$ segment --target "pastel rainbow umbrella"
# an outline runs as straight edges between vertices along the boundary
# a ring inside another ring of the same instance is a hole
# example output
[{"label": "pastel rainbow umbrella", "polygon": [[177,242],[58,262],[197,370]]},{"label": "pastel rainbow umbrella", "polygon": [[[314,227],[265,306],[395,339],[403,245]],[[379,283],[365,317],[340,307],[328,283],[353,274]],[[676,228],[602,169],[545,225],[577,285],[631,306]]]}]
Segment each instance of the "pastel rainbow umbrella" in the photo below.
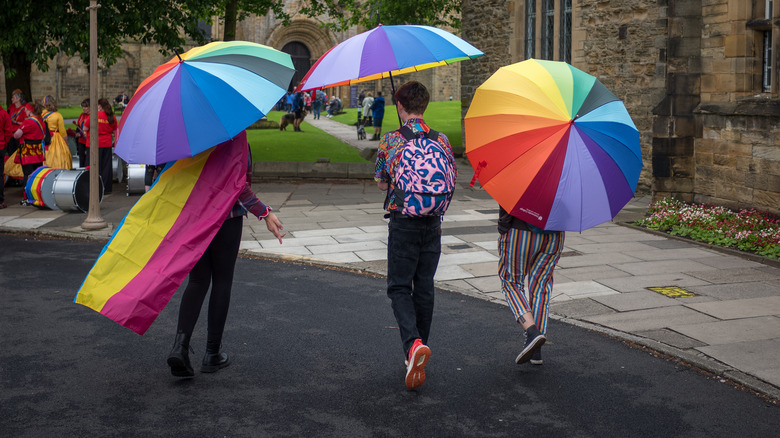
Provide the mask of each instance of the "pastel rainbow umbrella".
[{"label": "pastel rainbow umbrella", "polygon": [[149,164],[160,164],[196,155],[216,145],[228,141],[268,113],[286,91],[295,72],[290,55],[267,46],[244,41],[212,42],[192,49],[160,66],[140,84],[121,117],[115,152],[128,163]]},{"label": "pastel rainbow umbrella", "polygon": [[380,26],[352,37],[335,46],[319,58],[306,74],[296,89],[300,91],[346,85],[384,78],[390,78],[394,75],[404,74],[475,58],[484,55],[481,51],[460,38],[446,31],[434,27],[421,25],[392,25]]},{"label": "pastel rainbow umbrella", "polygon": [[466,152],[481,186],[510,214],[544,230],[581,231],[611,220],[634,195],[642,167],[639,134],[623,103],[594,77],[563,62],[530,59],[501,68],[478,88],[465,118]]}]

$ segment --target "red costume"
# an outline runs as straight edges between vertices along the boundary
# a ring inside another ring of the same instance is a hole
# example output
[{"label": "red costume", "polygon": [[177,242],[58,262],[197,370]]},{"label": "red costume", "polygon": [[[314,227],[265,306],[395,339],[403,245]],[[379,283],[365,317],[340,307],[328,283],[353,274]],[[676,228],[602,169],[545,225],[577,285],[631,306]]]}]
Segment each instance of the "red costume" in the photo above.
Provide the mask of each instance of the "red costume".
[{"label": "red costume", "polygon": [[113,146],[113,134],[117,128],[116,118],[113,123],[109,123],[107,116],[104,111],[98,111],[98,125],[99,147],[104,148],[108,147],[109,148]]},{"label": "red costume", "polygon": [[36,115],[24,120],[20,128],[23,134],[20,140],[21,145],[19,155],[22,165],[42,163],[44,160],[43,142],[44,134],[43,122],[38,119]]}]

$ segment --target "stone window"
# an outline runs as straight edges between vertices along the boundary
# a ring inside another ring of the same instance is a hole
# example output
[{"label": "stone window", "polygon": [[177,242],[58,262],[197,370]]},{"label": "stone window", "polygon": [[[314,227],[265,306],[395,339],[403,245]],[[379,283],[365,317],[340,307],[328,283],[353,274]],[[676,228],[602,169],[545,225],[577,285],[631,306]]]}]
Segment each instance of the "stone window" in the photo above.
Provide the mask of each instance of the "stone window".
[{"label": "stone window", "polygon": [[523,21],[517,20],[523,24],[524,42],[524,59],[537,58],[548,60],[558,60],[570,63],[572,48],[572,0],[525,0]]},{"label": "stone window", "polygon": [[554,48],[555,24],[555,0],[543,0],[542,11],[542,17],[543,21],[542,26],[542,37],[541,41],[542,45],[542,49],[541,58],[547,60],[554,60]]},{"label": "stone window", "polygon": [[[753,3],[753,19],[747,22],[747,29],[754,31],[754,40],[757,46],[756,55],[756,63],[760,70],[755,73],[760,75],[760,89],[755,90],[764,93],[772,93],[773,84],[777,88],[772,78],[777,75],[775,71],[777,65],[773,65],[773,49],[774,43],[777,38],[778,27],[777,22],[773,20],[773,0],[760,0]],[[774,94],[778,94],[776,90]]]},{"label": "stone window", "polygon": [[571,64],[571,45],[572,23],[572,0],[560,0],[560,7],[561,11],[560,16],[560,25],[559,56],[560,60]]},{"label": "stone window", "polygon": [[535,51],[536,19],[536,0],[526,0],[525,4],[526,8],[525,13],[525,59],[535,58]]}]

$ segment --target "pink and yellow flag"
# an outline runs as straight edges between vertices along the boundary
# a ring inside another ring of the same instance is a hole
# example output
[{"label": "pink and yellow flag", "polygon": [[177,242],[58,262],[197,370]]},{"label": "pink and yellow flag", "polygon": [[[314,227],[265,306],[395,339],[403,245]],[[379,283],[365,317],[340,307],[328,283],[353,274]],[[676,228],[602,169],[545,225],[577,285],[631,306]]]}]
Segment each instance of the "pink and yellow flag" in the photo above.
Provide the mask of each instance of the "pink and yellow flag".
[{"label": "pink and yellow flag", "polygon": [[73,301],[91,308],[139,334],[145,333],[204,252],[226,218],[245,184],[248,159],[247,133],[243,132],[235,138],[192,157],[170,163],[161,174],[151,190],[142,196],[124,218],[110,240],[103,249]]}]

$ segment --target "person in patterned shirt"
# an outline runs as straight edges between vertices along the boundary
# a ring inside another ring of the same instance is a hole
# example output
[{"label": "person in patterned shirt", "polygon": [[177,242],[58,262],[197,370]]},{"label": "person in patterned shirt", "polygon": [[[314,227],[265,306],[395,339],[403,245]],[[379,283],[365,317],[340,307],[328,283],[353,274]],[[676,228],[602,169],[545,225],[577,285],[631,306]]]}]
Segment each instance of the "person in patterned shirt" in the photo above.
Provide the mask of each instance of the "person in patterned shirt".
[{"label": "person in patterned shirt", "polygon": [[[394,173],[402,150],[407,141],[399,131],[393,131],[384,134],[379,141],[375,171],[375,179],[380,190],[387,191],[384,207],[389,213],[385,217],[389,218],[387,293],[400,330],[407,368],[405,383],[409,389],[418,388],[425,380],[425,366],[431,354],[427,343],[430,332],[434,305],[434,278],[441,252],[441,216],[410,217],[401,213],[395,202]],[[395,93],[398,114],[404,126],[408,126],[416,134],[431,131],[430,127],[423,121],[423,114],[427,107],[430,97],[424,85],[416,81],[404,83]],[[437,140],[452,157],[452,149],[446,136],[440,133]]]}]

